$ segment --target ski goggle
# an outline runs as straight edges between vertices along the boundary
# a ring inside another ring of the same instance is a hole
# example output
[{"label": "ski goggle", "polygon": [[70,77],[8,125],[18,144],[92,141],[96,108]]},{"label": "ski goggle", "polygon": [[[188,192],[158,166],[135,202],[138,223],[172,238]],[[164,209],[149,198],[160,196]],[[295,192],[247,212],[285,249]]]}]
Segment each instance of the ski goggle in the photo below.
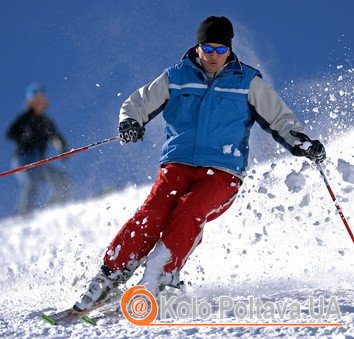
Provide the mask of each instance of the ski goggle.
[{"label": "ski goggle", "polygon": [[225,54],[229,49],[229,47],[225,46],[213,47],[209,45],[205,44],[201,44],[199,45],[203,51],[204,52],[210,54],[214,52],[212,51],[216,51],[217,54]]}]

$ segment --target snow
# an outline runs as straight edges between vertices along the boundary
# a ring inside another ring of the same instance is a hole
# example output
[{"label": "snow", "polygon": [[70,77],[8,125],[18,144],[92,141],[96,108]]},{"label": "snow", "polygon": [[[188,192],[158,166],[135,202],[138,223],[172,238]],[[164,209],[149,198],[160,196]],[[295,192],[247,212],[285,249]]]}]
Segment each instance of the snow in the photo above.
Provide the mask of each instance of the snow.
[{"label": "snow", "polygon": [[330,118],[332,119],[336,119],[338,116],[339,115],[333,112],[330,112]]},{"label": "snow", "polygon": [[[50,327],[38,319],[41,313],[61,310],[74,304],[84,290],[84,286],[100,267],[106,247],[122,226],[131,216],[145,199],[150,187],[130,187],[123,191],[88,201],[34,212],[26,217],[13,217],[0,220],[0,256],[2,267],[0,274],[0,336],[7,337],[79,338],[92,337],[112,338],[121,337],[163,338],[168,337],[242,337],[246,338],[283,337],[354,337],[354,288],[354,253],[353,244],[339,216],[317,169],[303,158],[289,156],[253,166],[251,175],[245,180],[234,203],[223,216],[205,225],[203,242],[193,253],[181,273],[181,278],[187,285],[187,294],[183,300],[193,297],[209,302],[214,306],[220,296],[230,296],[237,302],[246,302],[250,296],[266,301],[297,302],[306,310],[308,297],[321,296],[327,301],[336,296],[341,312],[341,319],[331,319],[343,323],[341,327],[193,327],[137,327],[124,320],[117,322],[102,319],[96,327],[79,324],[67,326]],[[326,149],[329,158],[322,166],[353,231],[354,211],[352,207],[354,199],[353,165],[354,145],[347,142],[354,139],[354,131],[348,131],[345,136],[328,145]],[[229,323],[246,322],[231,314],[227,313]],[[143,276],[140,268],[129,284],[137,283]],[[112,256],[120,251],[116,248]],[[306,316],[305,322],[312,321]]]},{"label": "snow", "polygon": [[337,166],[338,170],[342,175],[342,179],[347,182],[353,184],[354,184],[354,166],[342,159],[338,159],[338,164]]},{"label": "snow", "polygon": [[311,200],[310,195],[311,194],[307,194],[305,195],[304,195],[299,205],[301,207],[309,206],[310,200]]},{"label": "snow", "polygon": [[306,141],[302,143],[301,143],[299,147],[299,148],[304,150],[307,151],[312,145],[312,143],[307,141]]},{"label": "snow", "polygon": [[241,153],[236,147],[233,154],[236,158],[237,157],[241,156]]},{"label": "snow", "polygon": [[306,183],[306,181],[303,175],[299,172],[297,173],[296,171],[292,170],[290,174],[288,174],[285,180],[285,184],[287,185],[289,192],[293,193],[294,192],[300,192],[305,185]]},{"label": "snow", "polygon": [[232,144],[230,145],[224,145],[223,148],[223,154],[231,154],[232,150]]},{"label": "snow", "polygon": [[331,101],[336,101],[337,100],[334,94],[330,94],[329,99]]},{"label": "snow", "polygon": [[114,251],[110,250],[106,253],[109,255],[109,259],[112,261],[116,259],[117,258],[119,254],[121,249],[121,245],[120,245],[116,246],[116,247]]},{"label": "snow", "polygon": [[241,156],[241,152],[236,148],[235,147],[234,152],[232,152],[232,148],[233,144],[228,144],[230,145],[224,145],[223,148],[223,154],[229,154],[233,153],[234,156],[237,157]]}]

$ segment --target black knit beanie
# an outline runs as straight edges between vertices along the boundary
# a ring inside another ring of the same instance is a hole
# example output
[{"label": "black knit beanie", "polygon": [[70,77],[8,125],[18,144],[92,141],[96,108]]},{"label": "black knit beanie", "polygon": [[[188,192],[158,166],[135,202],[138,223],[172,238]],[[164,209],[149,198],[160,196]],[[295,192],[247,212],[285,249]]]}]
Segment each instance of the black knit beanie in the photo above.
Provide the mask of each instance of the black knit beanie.
[{"label": "black knit beanie", "polygon": [[234,37],[234,33],[232,24],[227,18],[222,16],[221,17],[211,16],[201,21],[201,22],[198,28],[196,36],[196,45],[197,45],[209,42],[210,43],[217,43],[222,44],[231,48],[232,42],[232,38]]}]

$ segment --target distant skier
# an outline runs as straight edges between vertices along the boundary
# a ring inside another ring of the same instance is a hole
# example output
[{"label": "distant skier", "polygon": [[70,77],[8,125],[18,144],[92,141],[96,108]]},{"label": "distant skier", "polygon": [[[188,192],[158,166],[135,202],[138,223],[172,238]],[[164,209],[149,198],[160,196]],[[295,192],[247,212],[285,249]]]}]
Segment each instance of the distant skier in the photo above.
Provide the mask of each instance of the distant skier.
[{"label": "distant skier", "polygon": [[303,128],[293,113],[262,78],[259,71],[239,61],[232,49],[233,27],[228,18],[211,16],[201,22],[196,34],[196,44],[186,52],[180,63],[167,69],[157,78],[135,92],[124,102],[120,111],[119,131],[122,142],[135,142],[143,138],[146,124],[162,111],[165,125],[166,142],[163,146],[158,176],[147,199],[136,213],[121,229],[109,246],[104,258],[104,263],[99,272],[90,282],[87,291],[73,309],[83,310],[106,298],[113,288],[127,281],[139,265],[147,259],[144,275],[140,283],[156,295],[162,286],[179,286],[179,273],[193,251],[201,241],[203,229],[207,221],[215,219],[231,206],[244,178],[249,150],[248,140],[251,127],[256,121],[293,155],[306,157],[320,163],[326,158],[324,146],[317,140],[312,140],[304,134]]},{"label": "distant skier", "polygon": [[[20,115],[10,127],[7,132],[7,137],[16,142],[16,147],[13,162],[16,167],[21,166],[44,159],[50,140],[62,152],[68,151],[66,142],[51,119],[45,113],[48,105],[43,86],[38,83],[33,83],[26,89],[26,111]],[[53,192],[47,204],[54,203],[63,202],[67,200],[69,196],[69,180],[66,174],[56,167],[49,165],[45,165],[21,172],[16,175],[21,186],[20,202],[18,212],[20,214],[25,214],[35,209],[37,196],[41,183],[45,183],[51,186]]]}]

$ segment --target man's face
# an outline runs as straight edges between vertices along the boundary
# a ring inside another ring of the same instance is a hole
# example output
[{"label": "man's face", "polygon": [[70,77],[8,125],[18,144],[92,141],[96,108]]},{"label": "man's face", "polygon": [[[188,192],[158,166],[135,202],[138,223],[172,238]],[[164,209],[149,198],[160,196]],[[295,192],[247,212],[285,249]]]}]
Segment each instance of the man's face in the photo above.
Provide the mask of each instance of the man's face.
[{"label": "man's face", "polygon": [[[202,50],[201,45],[196,48],[197,55],[198,54],[204,68],[207,72],[212,73],[217,73],[222,68],[226,61],[226,60],[230,54],[230,48],[226,53],[222,54],[218,54],[215,50],[211,53],[207,53]],[[212,47],[218,47],[223,46],[225,45],[214,43],[206,43],[206,45],[210,45]]]},{"label": "man's face", "polygon": [[45,111],[48,106],[48,102],[47,98],[43,95],[39,94],[41,95],[36,95],[33,99],[28,102],[28,106],[34,109],[35,113],[39,115],[42,115]]}]

